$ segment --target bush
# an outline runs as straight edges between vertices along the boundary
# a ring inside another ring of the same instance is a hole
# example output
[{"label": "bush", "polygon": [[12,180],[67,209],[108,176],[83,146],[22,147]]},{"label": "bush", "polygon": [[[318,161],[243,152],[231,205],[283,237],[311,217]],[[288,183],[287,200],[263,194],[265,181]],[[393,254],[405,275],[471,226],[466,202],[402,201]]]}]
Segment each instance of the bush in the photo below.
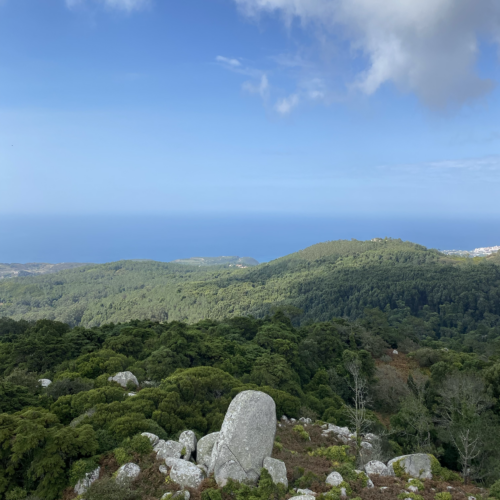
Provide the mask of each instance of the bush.
[{"label": "bush", "polygon": [[85,494],[85,500],[141,500],[141,492],[131,490],[130,485],[126,482],[118,482],[111,478],[105,478],[93,483],[88,489]]},{"label": "bush", "polygon": [[11,490],[5,494],[5,499],[8,500],[22,500],[26,499],[27,495],[27,491],[19,487],[16,487]]},{"label": "bush", "polygon": [[98,457],[94,457],[89,459],[83,459],[75,461],[71,467],[69,474],[69,482],[72,487],[76,485],[78,481],[84,478],[86,474],[91,472],[95,470],[98,466]]},{"label": "bush", "polygon": [[435,495],[435,500],[452,500],[453,497],[452,497],[451,493],[447,492],[440,492]]},{"label": "bush", "polygon": [[490,491],[490,497],[500,500],[500,480],[498,480],[491,486]]},{"label": "bush", "polygon": [[302,439],[306,441],[311,439],[310,438],[310,437],[308,433],[307,433],[302,425],[296,425],[295,427],[294,425],[293,431],[297,433],[301,438]]},{"label": "bush", "polygon": [[122,446],[126,451],[130,453],[134,452],[143,455],[149,454],[153,451],[153,447],[149,439],[145,436],[138,434],[130,438],[128,438],[123,441]]},{"label": "bush", "polygon": [[120,466],[130,462],[132,459],[131,455],[123,448],[116,448],[113,452],[114,455],[117,462]]}]

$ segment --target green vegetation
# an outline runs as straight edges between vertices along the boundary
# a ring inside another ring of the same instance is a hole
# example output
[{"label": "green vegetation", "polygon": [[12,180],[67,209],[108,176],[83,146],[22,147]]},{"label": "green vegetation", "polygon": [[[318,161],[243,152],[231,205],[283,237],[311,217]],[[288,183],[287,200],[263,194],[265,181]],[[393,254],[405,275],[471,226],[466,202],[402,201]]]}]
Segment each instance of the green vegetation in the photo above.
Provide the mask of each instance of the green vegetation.
[{"label": "green vegetation", "polygon": [[[42,319],[34,323],[6,319],[0,320],[0,386],[7,396],[1,399],[0,434],[0,495],[22,490],[50,500],[58,498],[64,488],[73,483],[95,464],[110,456],[119,465],[151,452],[149,441],[138,434],[151,431],[163,439],[176,438],[183,430],[190,429],[200,436],[219,430],[231,399],[242,390],[258,389],[268,393],[276,402],[277,418],[306,416],[343,426],[352,424],[345,405],[351,404],[350,381],[353,374],[346,368],[356,363],[374,398],[374,410],[383,405],[383,384],[395,387],[396,381],[379,377],[390,345],[383,337],[389,334],[368,328],[375,312],[370,311],[364,325],[341,319],[295,327],[284,311],[263,318],[237,317],[221,321],[204,320],[192,325],[178,322],[164,323],[137,321],[88,329]],[[500,391],[500,356],[484,359],[481,355],[419,346],[415,343],[416,350],[406,359],[413,367],[410,378],[398,380],[404,391],[392,414],[390,439],[384,438],[382,447],[389,458],[401,452],[425,451],[438,456],[432,472],[448,481],[461,478],[444,468],[474,470],[474,479],[489,483],[499,478],[500,451],[497,395]],[[326,459],[350,481],[367,480],[355,474],[355,459],[346,446],[319,447],[310,454],[313,460]],[[475,442],[481,443],[481,453],[464,461],[455,437],[468,428]],[[444,426],[450,393],[459,400],[470,401],[470,386],[486,405],[461,407]],[[123,388],[108,380],[109,376],[127,369],[138,377],[140,387]],[[310,429],[298,425],[291,431],[306,448],[313,438]],[[388,331],[403,347],[411,341],[403,328],[390,327]],[[379,433],[384,428],[372,412],[368,412],[368,429]],[[36,381],[47,377],[54,382],[44,390]],[[417,416],[411,411],[418,402],[426,410]],[[275,448],[277,453],[288,453],[286,442]],[[447,375],[460,382],[458,388],[449,385]],[[303,473],[296,484],[307,484],[307,473]],[[130,389],[138,392],[136,396],[127,396]]]},{"label": "green vegetation", "polygon": [[[22,500],[33,495],[46,500],[55,500],[98,464],[109,472],[132,460],[151,471],[158,469],[149,441],[139,435],[144,431],[175,440],[187,428],[200,436],[219,430],[230,402],[241,390],[263,390],[276,401],[277,416],[303,417],[383,435],[376,451],[382,459],[418,452],[431,454],[434,478],[467,486],[472,480],[491,487],[494,498],[500,478],[500,264],[497,256],[483,259],[451,258],[410,243],[387,239],[375,242],[333,242],[317,245],[274,262],[247,269],[131,261],[75,268],[57,274],[2,280],[0,284],[0,500]],[[297,422],[287,435],[277,436],[274,453],[290,461],[293,487],[304,488],[320,484],[326,471],[335,468],[359,498],[367,476],[357,474],[362,456],[338,442],[327,442],[317,426],[304,426]],[[165,487],[165,478],[144,473],[140,489],[118,488],[110,472],[87,491],[86,500],[155,498]],[[209,484],[203,493],[205,500],[283,499],[286,493],[268,481],[265,473],[257,489],[231,484],[222,491]],[[140,385],[122,388],[107,378],[125,370],[135,373]],[[318,490],[321,498],[333,500],[340,496],[340,489]],[[38,380],[46,377],[53,383],[43,389]],[[406,478],[396,464],[397,475]],[[419,498],[414,492],[404,498]]]},{"label": "green vegetation", "polygon": [[0,315],[17,319],[34,320],[47,318],[78,326],[92,327],[138,319],[196,322],[208,318],[219,320],[230,317],[252,315],[261,319],[278,307],[288,307],[294,315],[293,322],[297,325],[330,320],[335,317],[362,318],[366,308],[379,308],[385,315],[371,317],[371,329],[385,330],[385,335],[395,346],[398,340],[390,337],[388,326],[403,330],[409,338],[419,340],[440,340],[453,349],[482,352],[489,350],[488,345],[500,336],[500,262],[497,255],[473,259],[446,256],[418,245],[397,240],[372,241],[337,241],[319,244],[269,263],[246,269],[189,266],[148,261],[127,261],[68,270],[57,274],[0,281]]}]

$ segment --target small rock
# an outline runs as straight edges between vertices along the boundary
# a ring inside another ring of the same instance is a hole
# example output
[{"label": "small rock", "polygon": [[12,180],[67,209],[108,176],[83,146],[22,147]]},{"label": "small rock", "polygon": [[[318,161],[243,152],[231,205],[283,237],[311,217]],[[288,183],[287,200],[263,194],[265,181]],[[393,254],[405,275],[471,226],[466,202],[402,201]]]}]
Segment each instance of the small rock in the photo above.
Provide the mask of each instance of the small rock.
[{"label": "small rock", "polygon": [[296,419],[294,418],[290,418],[290,422],[293,423],[297,422],[296,421]]},{"label": "small rock", "polygon": [[210,467],[213,449],[216,442],[219,436],[219,432],[215,432],[207,435],[202,438],[198,441],[197,446],[196,454],[197,464],[206,467],[207,471]]},{"label": "small rock", "polygon": [[[296,492],[301,495],[310,495],[315,496],[318,494],[308,489],[296,489]],[[295,496],[294,498],[296,498]]]},{"label": "small rock", "polygon": [[368,462],[365,466],[365,471],[368,475],[377,474],[382,476],[386,476],[390,475],[389,472],[388,467],[382,462],[380,461],[375,460]]},{"label": "small rock", "polygon": [[168,473],[168,468],[164,465],[160,465],[159,468],[159,472],[165,475],[169,474]]},{"label": "small rock", "polygon": [[379,436],[376,435],[372,433],[368,433],[364,435],[364,440],[370,442],[375,441],[380,439]]},{"label": "small rock", "polygon": [[200,468],[193,464],[184,460],[178,459],[173,464],[170,473],[170,477],[175,483],[184,488],[187,487],[197,489],[205,478],[204,472]]},{"label": "small rock", "polygon": [[165,459],[169,457],[174,458],[181,458],[181,453],[184,446],[178,442],[173,441],[169,441],[159,440],[157,444],[155,445],[153,449],[157,453],[157,458],[161,459]]},{"label": "small rock", "polygon": [[186,490],[181,490],[183,491],[165,493],[161,498],[161,500],[175,500],[173,499],[182,500],[189,500],[190,498],[190,492]]},{"label": "small rock", "polygon": [[50,379],[39,379],[38,381],[41,385],[44,388],[48,387],[52,382]]},{"label": "small rock", "polygon": [[451,490],[455,489],[451,486],[447,486],[447,490],[451,491]]},{"label": "small rock", "polygon": [[347,497],[347,494],[346,489],[347,488],[343,487],[341,489],[341,497]]},{"label": "small rock", "polygon": [[288,489],[287,470],[284,462],[270,457],[266,457],[263,462],[263,468],[268,471],[274,483],[276,484],[280,483],[284,485],[286,489]]},{"label": "small rock", "polygon": [[393,355],[397,355],[400,353],[396,350],[393,350]]},{"label": "small rock", "polygon": [[476,500],[476,497],[472,496],[468,496],[468,499],[466,500]]},{"label": "small rock", "polygon": [[281,418],[281,419],[284,423],[288,423],[289,420],[288,419],[284,414]]},{"label": "small rock", "polygon": [[130,381],[134,383],[134,385],[138,386],[139,384],[137,379],[133,373],[129,371],[124,371],[126,372],[120,372],[113,376],[108,378],[108,381],[112,381],[116,382],[121,386],[125,388],[126,388],[128,382]]},{"label": "small rock", "polygon": [[128,395],[126,396],[132,397],[137,395],[138,394],[134,392],[130,392],[126,394]]},{"label": "small rock", "polygon": [[99,478],[101,468],[99,467],[91,472],[86,474],[84,478],[79,481],[78,482],[75,487],[74,490],[77,495],[81,495],[86,492],[89,486]]},{"label": "small rock", "polygon": [[119,468],[116,474],[116,480],[119,481],[132,480],[136,478],[140,474],[141,470],[137,464],[133,463],[127,463]]},{"label": "small rock", "polygon": [[185,448],[186,452],[184,456],[183,455],[184,460],[190,460],[192,456],[196,453],[197,439],[195,433],[190,430],[182,432],[179,438],[179,443]]},{"label": "small rock", "polygon": [[388,489],[388,487],[380,487],[379,489],[382,491],[384,491]]},{"label": "small rock", "polygon": [[412,492],[418,492],[419,490],[417,486],[408,486],[408,490],[410,490]]},{"label": "small rock", "polygon": [[293,500],[315,500],[315,496],[310,494],[306,494],[308,495],[303,495],[295,496],[294,495]]},{"label": "small rock", "polygon": [[343,481],[343,478],[341,474],[335,471],[330,473],[326,479],[326,483],[330,485],[335,487],[340,485]]},{"label": "small rock", "polygon": [[363,441],[362,443],[361,441],[361,447],[366,450],[372,450],[373,448],[372,444],[371,444],[368,442]]},{"label": "small rock", "polygon": [[312,422],[313,421],[309,418],[302,417],[298,420],[301,422],[307,424],[311,424]]},{"label": "small rock", "polygon": [[141,435],[148,438],[150,441],[153,447],[157,445],[159,441],[159,437],[158,436],[151,433],[145,432],[141,434]]}]

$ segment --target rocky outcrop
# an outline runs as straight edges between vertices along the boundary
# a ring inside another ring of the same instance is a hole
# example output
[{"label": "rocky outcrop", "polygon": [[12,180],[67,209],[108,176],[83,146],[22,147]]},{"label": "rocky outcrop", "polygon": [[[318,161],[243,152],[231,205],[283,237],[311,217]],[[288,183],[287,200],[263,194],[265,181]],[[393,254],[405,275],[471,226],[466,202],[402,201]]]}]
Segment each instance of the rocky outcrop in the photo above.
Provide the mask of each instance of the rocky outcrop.
[{"label": "rocky outcrop", "polygon": [[79,481],[78,482],[75,487],[74,490],[77,495],[81,495],[86,492],[90,485],[94,482],[99,478],[101,468],[99,467],[91,472],[86,474],[84,478]]},{"label": "rocky outcrop", "polygon": [[234,398],[229,407],[223,422],[219,437],[213,449],[210,470],[214,472],[216,482],[220,486],[226,485],[228,479],[250,484],[255,484],[259,478],[264,459],[271,456],[276,429],[276,407],[273,399],[265,393],[258,391],[243,391]]},{"label": "rocky outcrop", "polygon": [[182,454],[183,446],[180,442],[159,440],[153,449],[156,453],[158,459],[164,459],[171,458],[180,459]]},{"label": "rocky outcrop", "polygon": [[285,463],[279,460],[270,457],[266,457],[263,462],[263,468],[268,471],[275,485],[280,483],[284,485],[287,490],[288,488],[287,472]]},{"label": "rocky outcrop", "polygon": [[210,468],[212,456],[213,449],[216,443],[219,436],[219,432],[215,432],[207,435],[200,439],[197,444],[196,455],[197,464],[204,468],[208,471]]},{"label": "rocky outcrop", "polygon": [[388,476],[390,475],[388,467],[382,462],[375,460],[368,462],[365,466],[365,472],[369,475],[375,474],[378,475],[384,476]]},{"label": "rocky outcrop", "polygon": [[141,434],[141,435],[148,438],[150,441],[152,446],[154,447],[158,444],[159,440],[159,438],[158,436],[151,433],[145,432]]},{"label": "rocky outcrop", "polygon": [[389,475],[394,476],[399,476],[403,473],[415,478],[424,479],[432,479],[432,463],[431,459],[432,455],[424,454],[411,454],[413,455],[408,455],[397,457],[391,460],[387,463]]},{"label": "rocky outcrop", "polygon": [[299,496],[295,496],[294,495],[293,500],[316,500],[316,497],[312,495],[300,495]]},{"label": "rocky outcrop", "polygon": [[179,459],[170,459],[169,461],[172,465],[170,473],[170,477],[175,483],[184,488],[188,487],[191,488],[198,488],[201,484],[205,477],[204,472],[197,466],[185,460]]},{"label": "rocky outcrop", "polygon": [[197,440],[196,436],[194,432],[190,430],[181,433],[179,438],[179,442],[185,450],[185,452],[182,457],[186,460],[190,460],[193,455],[195,454],[197,445]]},{"label": "rocky outcrop", "polygon": [[38,381],[41,385],[44,388],[48,387],[52,382],[50,379],[39,379]]},{"label": "rocky outcrop", "polygon": [[116,474],[116,480],[121,482],[126,481],[130,481],[138,477],[141,471],[140,467],[134,463],[127,463],[119,468]]},{"label": "rocky outcrop", "polygon": [[344,481],[342,475],[335,471],[328,475],[327,480],[326,478],[326,483],[334,487],[338,486]]},{"label": "rocky outcrop", "polygon": [[120,372],[111,377],[108,378],[108,381],[113,381],[117,383],[124,388],[126,388],[128,382],[132,382],[135,386],[139,385],[138,381],[136,377],[133,373],[129,371],[124,371],[126,372]]}]

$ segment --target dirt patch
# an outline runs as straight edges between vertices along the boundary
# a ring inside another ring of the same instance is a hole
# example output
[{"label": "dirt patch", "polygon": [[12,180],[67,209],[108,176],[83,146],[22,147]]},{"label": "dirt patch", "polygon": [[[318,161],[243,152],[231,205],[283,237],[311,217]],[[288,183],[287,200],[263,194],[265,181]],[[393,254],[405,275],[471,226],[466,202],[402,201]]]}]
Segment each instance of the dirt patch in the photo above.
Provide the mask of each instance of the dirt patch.
[{"label": "dirt patch", "polygon": [[391,358],[391,362],[386,362],[379,359],[375,359],[376,366],[382,366],[387,364],[395,368],[404,381],[406,382],[411,371],[419,369],[418,363],[414,360],[410,358],[405,354],[399,352],[399,354],[393,354],[393,349],[388,349],[385,354]]}]

